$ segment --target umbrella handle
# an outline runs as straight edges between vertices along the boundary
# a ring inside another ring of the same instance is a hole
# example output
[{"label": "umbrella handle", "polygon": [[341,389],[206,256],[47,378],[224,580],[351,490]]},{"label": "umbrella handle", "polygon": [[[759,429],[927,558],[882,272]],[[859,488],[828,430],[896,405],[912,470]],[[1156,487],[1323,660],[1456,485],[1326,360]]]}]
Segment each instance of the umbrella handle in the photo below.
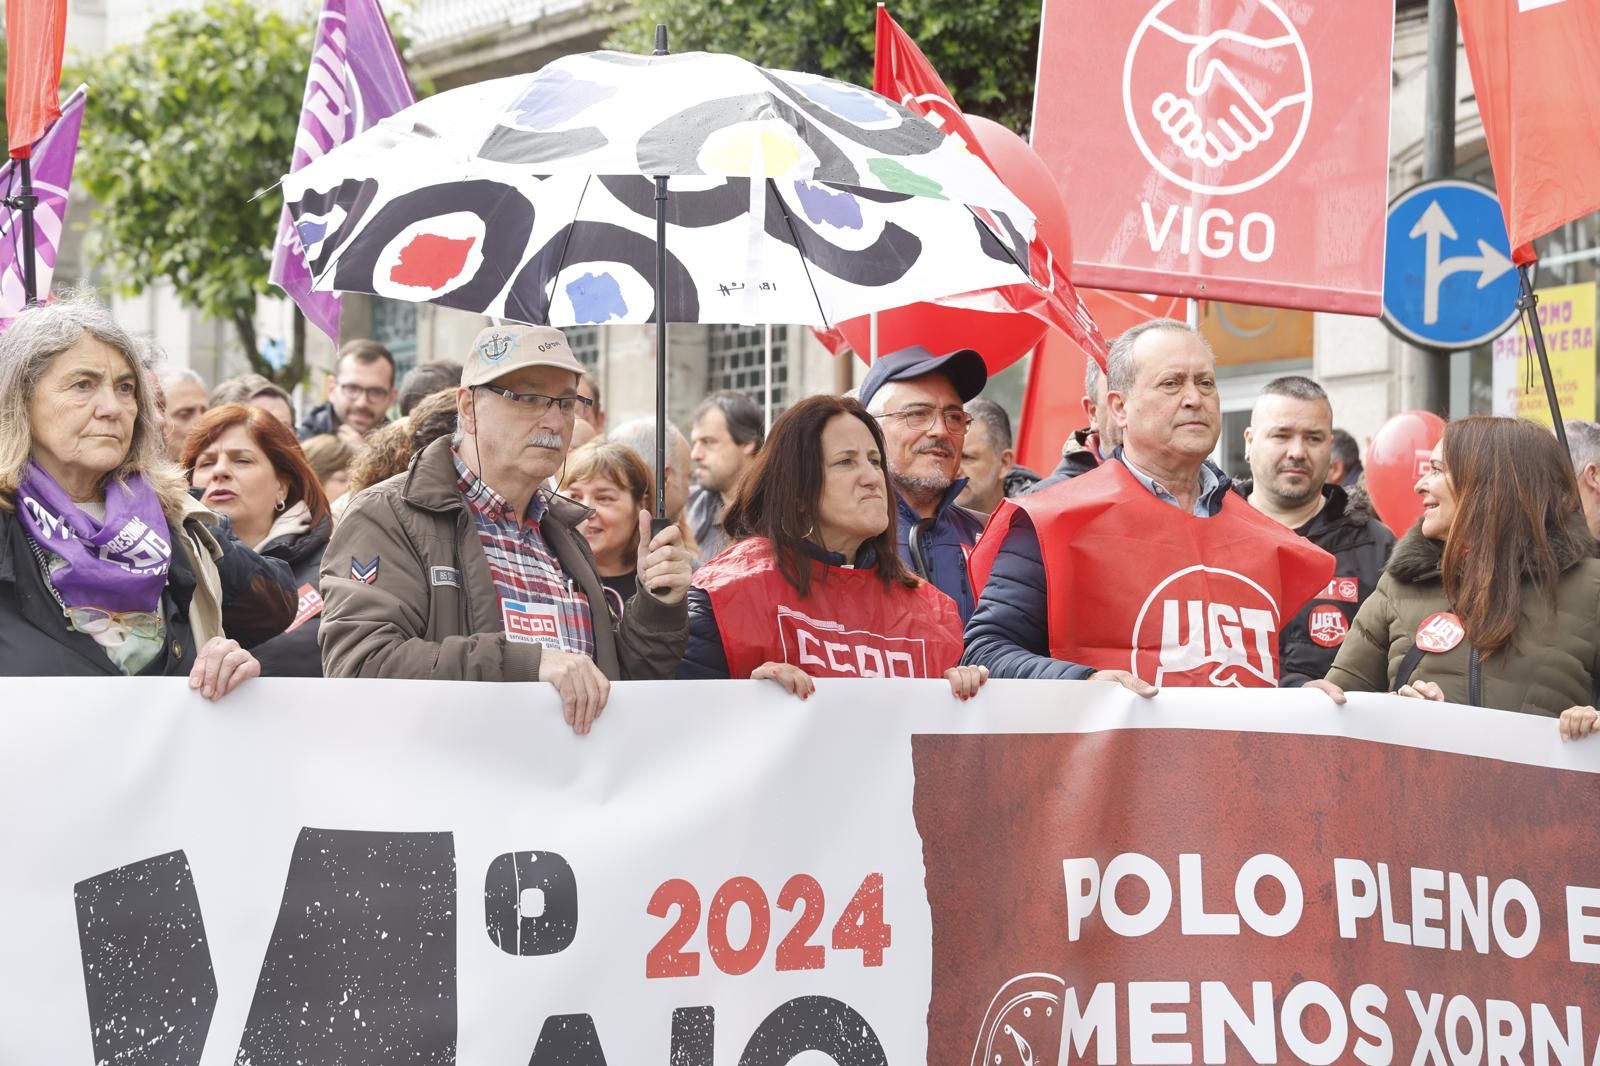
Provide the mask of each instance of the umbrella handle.
[{"label": "umbrella handle", "polygon": [[[677,524],[671,519],[660,515],[656,515],[651,517],[650,530],[652,539],[666,529]],[[665,595],[669,591],[665,586],[649,589],[650,593],[658,598]]]}]

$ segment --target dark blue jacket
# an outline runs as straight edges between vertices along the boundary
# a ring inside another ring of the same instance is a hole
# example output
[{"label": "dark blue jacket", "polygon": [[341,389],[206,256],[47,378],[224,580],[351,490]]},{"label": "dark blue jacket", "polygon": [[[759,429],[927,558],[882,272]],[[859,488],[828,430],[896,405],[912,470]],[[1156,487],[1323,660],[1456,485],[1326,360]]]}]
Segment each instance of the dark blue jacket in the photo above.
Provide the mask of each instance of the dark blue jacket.
[{"label": "dark blue jacket", "polygon": [[[954,503],[968,481],[959,477],[945,493],[932,519],[925,522],[897,493],[897,544],[899,555],[909,570],[924,578],[955,601],[964,625],[973,614],[974,602],[965,552],[975,544],[985,525],[983,517]],[[922,526],[916,537],[923,565],[919,565],[911,548],[912,532]]]},{"label": "dark blue jacket", "polygon": [[[1046,581],[1039,538],[1026,511],[1017,511],[998,551],[987,582],[964,632],[963,664],[988,666],[992,677],[1006,678],[1079,680],[1087,678],[1096,671],[1091,667],[1050,657]],[[1232,491],[1231,482],[1218,470],[1218,485],[1203,499],[1209,514],[1216,515],[1227,492]],[[1115,572],[1116,560],[1104,560],[1107,573]]]}]

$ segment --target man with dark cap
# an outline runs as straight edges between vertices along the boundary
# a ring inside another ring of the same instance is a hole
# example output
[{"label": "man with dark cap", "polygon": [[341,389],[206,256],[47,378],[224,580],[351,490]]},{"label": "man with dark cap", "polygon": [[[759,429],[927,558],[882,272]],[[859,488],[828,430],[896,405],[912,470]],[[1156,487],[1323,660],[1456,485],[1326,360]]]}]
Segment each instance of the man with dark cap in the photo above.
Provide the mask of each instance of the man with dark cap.
[{"label": "man with dark cap", "polygon": [[859,390],[860,403],[879,420],[886,440],[888,475],[898,497],[898,541],[901,557],[912,570],[954,599],[964,622],[972,614],[974,599],[965,559],[985,526],[983,518],[955,504],[967,481],[959,476],[963,445],[972,417],[962,406],[981,392],[987,381],[986,366],[977,351],[962,349],[940,355],[915,345],[883,356],[872,366]]}]

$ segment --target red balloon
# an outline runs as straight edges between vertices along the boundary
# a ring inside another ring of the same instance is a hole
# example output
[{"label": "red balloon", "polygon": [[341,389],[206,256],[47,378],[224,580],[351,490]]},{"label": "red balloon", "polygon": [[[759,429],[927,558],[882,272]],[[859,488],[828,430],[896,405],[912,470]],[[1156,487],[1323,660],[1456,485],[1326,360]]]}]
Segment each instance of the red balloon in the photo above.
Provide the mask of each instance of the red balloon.
[{"label": "red balloon", "polygon": [[1395,415],[1385,423],[1371,440],[1364,466],[1368,492],[1380,517],[1398,535],[1402,535],[1422,517],[1422,504],[1414,489],[1415,484],[1427,469],[1431,453],[1441,438],[1445,424],[1441,418],[1429,411],[1409,410]]},{"label": "red balloon", "polygon": [[[1048,327],[1041,319],[1025,312],[1006,310],[988,311],[929,303],[916,303],[878,313],[878,353],[886,353],[917,344],[939,353],[970,347],[982,355],[991,376],[1011,365],[1038,345]],[[970,115],[965,117],[976,139],[1009,189],[1036,214],[1039,233],[1058,261],[1071,262],[1071,237],[1066,207],[1059,186],[1047,166],[1030,145],[1014,132],[988,119]],[[839,323],[837,331],[864,361],[871,350],[869,315]]]}]

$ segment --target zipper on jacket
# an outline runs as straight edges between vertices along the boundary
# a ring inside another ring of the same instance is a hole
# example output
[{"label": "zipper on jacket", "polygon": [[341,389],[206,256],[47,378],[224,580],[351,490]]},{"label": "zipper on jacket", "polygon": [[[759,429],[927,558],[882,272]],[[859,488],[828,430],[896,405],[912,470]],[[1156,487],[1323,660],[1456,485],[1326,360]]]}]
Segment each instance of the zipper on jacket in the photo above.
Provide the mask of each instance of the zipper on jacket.
[{"label": "zipper on jacket", "polygon": [[1478,651],[1474,646],[1469,653],[1469,668],[1468,673],[1469,695],[1469,706],[1482,706],[1481,693],[1481,659]]}]

